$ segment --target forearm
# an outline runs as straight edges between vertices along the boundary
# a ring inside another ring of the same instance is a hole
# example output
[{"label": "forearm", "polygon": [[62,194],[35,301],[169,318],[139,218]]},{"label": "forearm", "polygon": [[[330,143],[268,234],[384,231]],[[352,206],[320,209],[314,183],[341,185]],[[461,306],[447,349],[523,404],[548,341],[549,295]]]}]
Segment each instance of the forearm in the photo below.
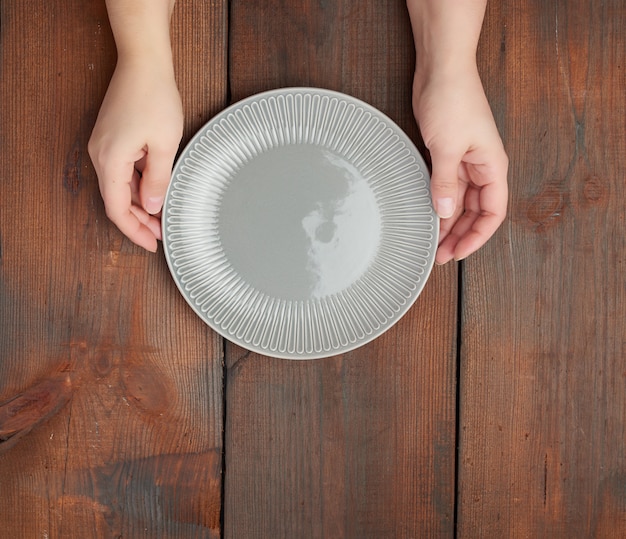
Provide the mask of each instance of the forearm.
[{"label": "forearm", "polygon": [[416,53],[416,70],[421,73],[453,72],[462,69],[475,69],[477,46],[486,7],[486,0],[406,0],[413,30]]},{"label": "forearm", "polygon": [[108,14],[118,53],[118,62],[143,62],[152,60],[159,61],[168,67],[172,64],[171,46],[169,29],[170,19],[174,4],[174,0],[106,0]]}]

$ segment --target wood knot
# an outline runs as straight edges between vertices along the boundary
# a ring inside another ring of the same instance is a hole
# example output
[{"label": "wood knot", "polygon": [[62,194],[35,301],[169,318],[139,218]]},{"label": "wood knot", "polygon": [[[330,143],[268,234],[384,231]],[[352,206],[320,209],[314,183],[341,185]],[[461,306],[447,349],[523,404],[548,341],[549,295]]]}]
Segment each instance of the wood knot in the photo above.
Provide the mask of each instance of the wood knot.
[{"label": "wood knot", "polygon": [[530,221],[544,227],[550,224],[556,223],[561,217],[565,206],[565,202],[563,194],[557,187],[548,185],[538,194],[529,201],[527,205],[526,215]]},{"label": "wood knot", "polygon": [[585,200],[591,203],[598,203],[604,199],[607,191],[607,189],[604,183],[601,179],[596,176],[591,176],[586,178],[583,185],[583,196]]},{"label": "wood knot", "polygon": [[0,404],[0,453],[13,446],[16,441],[29,432],[36,426],[51,417],[68,402],[72,394],[72,386],[68,365],[63,365],[54,373],[47,378],[37,383],[5,402]]},{"label": "wood knot", "polygon": [[115,362],[112,356],[111,351],[106,350],[104,351],[100,351],[96,356],[92,364],[93,371],[98,378],[103,378],[110,374],[114,366]]}]

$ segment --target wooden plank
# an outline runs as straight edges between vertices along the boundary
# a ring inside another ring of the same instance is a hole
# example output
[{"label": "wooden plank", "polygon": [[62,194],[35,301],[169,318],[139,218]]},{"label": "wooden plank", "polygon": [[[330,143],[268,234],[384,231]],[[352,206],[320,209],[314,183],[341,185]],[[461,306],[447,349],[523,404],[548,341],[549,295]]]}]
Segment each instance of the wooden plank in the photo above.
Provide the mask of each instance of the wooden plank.
[{"label": "wooden plank", "polygon": [[[451,265],[435,270],[421,298],[399,324],[376,341],[355,352],[328,359],[305,362],[269,359],[229,344],[227,351],[224,530],[226,537],[387,537],[450,536],[453,528],[455,409],[456,268]],[[374,0],[292,4],[271,0],[248,2],[231,1],[231,92],[234,101],[263,90],[285,86],[316,86],[342,91],[365,100],[387,113],[416,139],[417,133],[411,110],[411,84],[414,54],[408,18],[403,2],[385,4]]]},{"label": "wooden plank", "polygon": [[[222,342],[200,322],[177,292],[161,255],[151,255],[127,242],[106,218],[85,146],[115,63],[115,50],[103,2],[25,0],[21,2],[1,1],[0,86],[0,171],[0,243],[0,528],[15,537],[216,537],[220,536],[222,416]],[[226,103],[226,1],[180,3],[173,21],[174,46],[187,120],[186,135]]]},{"label": "wooden plank", "polygon": [[461,390],[458,536],[462,537],[626,537],[626,462],[624,450],[626,412],[626,280],[626,254],[624,209],[626,166],[626,75],[626,13],[623,2],[584,0],[573,2],[554,0],[538,2],[490,2],[480,56],[486,82],[511,158],[511,215],[496,238],[483,251],[467,260],[464,273]]}]

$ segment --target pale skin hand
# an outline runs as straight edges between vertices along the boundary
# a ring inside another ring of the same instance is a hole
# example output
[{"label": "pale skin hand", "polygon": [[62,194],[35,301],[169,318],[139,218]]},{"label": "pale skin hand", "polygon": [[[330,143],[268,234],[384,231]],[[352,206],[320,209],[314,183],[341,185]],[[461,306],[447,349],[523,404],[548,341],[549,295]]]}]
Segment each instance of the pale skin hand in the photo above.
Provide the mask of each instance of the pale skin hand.
[{"label": "pale skin hand", "polygon": [[430,152],[432,164],[431,188],[435,209],[440,218],[440,238],[435,262],[442,264],[454,259],[462,260],[484,245],[505,219],[508,195],[507,182],[508,160],[483,89],[476,66],[475,53],[485,8],[485,0],[407,0],[415,35],[417,64],[413,90],[413,107],[425,144]]},{"label": "pale skin hand", "polygon": [[[157,240],[161,238],[161,226],[158,218],[169,181],[172,167],[182,134],[183,116],[181,101],[174,76],[169,39],[169,27],[170,3],[146,0],[109,0],[107,6],[118,49],[118,62],[100,110],[89,144],[89,152],[96,171],[107,215],[128,238],[138,245],[152,252],[157,250]],[[144,28],[141,34],[135,33],[139,27]],[[152,43],[148,38],[153,32]]]}]

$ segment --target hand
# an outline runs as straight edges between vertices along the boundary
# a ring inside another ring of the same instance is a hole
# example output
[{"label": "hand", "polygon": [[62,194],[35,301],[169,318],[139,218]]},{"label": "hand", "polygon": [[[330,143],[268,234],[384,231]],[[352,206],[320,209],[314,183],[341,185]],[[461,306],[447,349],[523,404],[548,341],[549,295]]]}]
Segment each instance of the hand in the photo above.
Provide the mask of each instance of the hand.
[{"label": "hand", "polygon": [[413,108],[424,142],[430,153],[432,164],[431,188],[435,210],[441,219],[439,244],[435,261],[441,265],[452,259],[461,260],[477,250],[490,238],[504,220],[507,206],[507,178],[508,160],[488,103],[476,67],[472,67],[449,74],[443,73],[421,74],[416,73],[413,92]]},{"label": "hand", "polygon": [[171,173],[173,163],[182,136],[183,120],[182,105],[171,65],[163,65],[157,61],[149,62],[144,59],[139,63],[119,60],[103,102],[89,144],[89,152],[99,179],[99,185],[107,215],[128,238],[138,245],[154,253],[157,248],[157,240],[161,238],[160,213]]}]

